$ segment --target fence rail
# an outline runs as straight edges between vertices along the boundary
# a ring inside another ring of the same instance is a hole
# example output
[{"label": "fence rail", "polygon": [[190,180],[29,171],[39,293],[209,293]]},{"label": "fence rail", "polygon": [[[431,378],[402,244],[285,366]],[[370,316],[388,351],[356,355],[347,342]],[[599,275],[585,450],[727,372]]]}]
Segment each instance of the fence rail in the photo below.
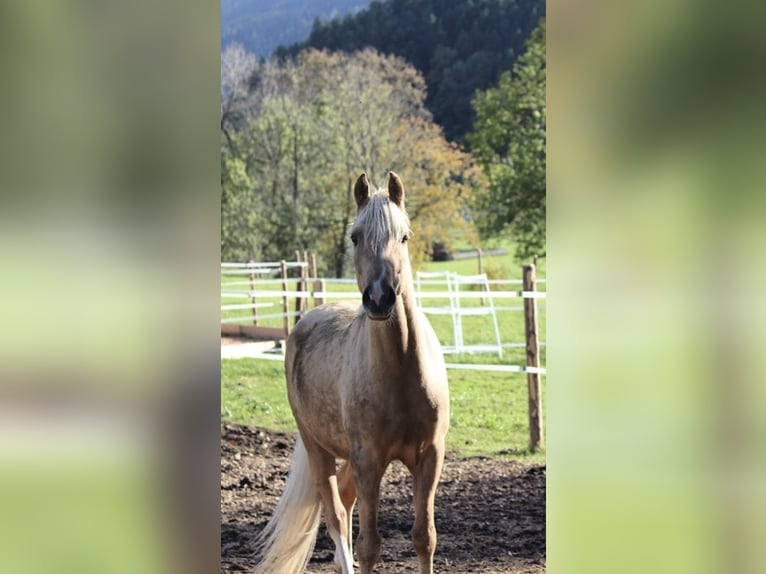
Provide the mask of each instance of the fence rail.
[{"label": "fence rail", "polygon": [[[221,263],[222,286],[221,298],[234,301],[221,304],[221,312],[250,311],[250,314],[222,317],[222,324],[250,324],[257,325],[259,320],[286,318],[299,318],[308,310],[309,300],[317,305],[329,300],[361,301],[361,295],[357,290],[341,291],[327,290],[328,285],[356,285],[356,280],[317,277],[315,269],[309,269],[309,263],[302,262],[230,263]],[[459,300],[479,301],[483,303],[487,299],[503,301],[536,299],[544,301],[547,297],[546,292],[533,289],[486,290],[486,286],[498,287],[524,284],[524,279],[497,280],[485,279],[480,291],[459,290]],[[452,289],[443,290],[448,283],[445,279],[422,278],[415,282],[417,300],[422,308],[424,300],[432,303],[436,300],[455,300],[456,294]],[[253,277],[245,281],[225,281],[224,277],[260,271],[273,275],[278,273],[282,277],[260,278]],[[428,315],[452,315],[457,312],[449,306],[427,308]],[[494,306],[494,312],[524,311],[524,304],[513,306]],[[467,307],[460,310],[463,315],[482,314],[481,307]],[[259,310],[282,305],[282,313],[260,314]],[[502,347],[523,346],[527,343],[506,343]],[[288,271],[298,269],[298,276],[288,277]],[[289,298],[295,301],[296,310],[290,309]],[[289,334],[290,326],[286,322],[285,337]],[[247,299],[249,303],[233,302],[237,299]],[[443,287],[439,290],[428,290],[435,287]],[[538,285],[545,280],[537,280]],[[466,284],[475,287],[476,283]]]}]

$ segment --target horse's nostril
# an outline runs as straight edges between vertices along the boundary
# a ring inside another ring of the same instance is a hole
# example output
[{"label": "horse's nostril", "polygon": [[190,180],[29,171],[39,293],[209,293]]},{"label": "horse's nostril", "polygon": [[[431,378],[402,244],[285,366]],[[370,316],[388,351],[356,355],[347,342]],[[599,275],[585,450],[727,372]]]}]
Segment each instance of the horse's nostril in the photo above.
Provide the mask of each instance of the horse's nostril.
[{"label": "horse's nostril", "polygon": [[363,292],[363,306],[368,309],[373,308],[375,305],[370,296],[370,289],[368,286]]},{"label": "horse's nostril", "polygon": [[384,290],[383,296],[381,302],[381,306],[389,310],[395,304],[396,300],[396,295],[394,290],[391,286],[387,286]]}]

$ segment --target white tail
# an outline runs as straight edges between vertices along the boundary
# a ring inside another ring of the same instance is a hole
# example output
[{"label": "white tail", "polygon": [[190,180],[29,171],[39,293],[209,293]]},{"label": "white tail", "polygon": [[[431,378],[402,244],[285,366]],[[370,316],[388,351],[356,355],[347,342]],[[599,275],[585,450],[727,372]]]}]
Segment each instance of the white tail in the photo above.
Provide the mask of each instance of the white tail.
[{"label": "white tail", "polygon": [[321,506],[321,498],[313,483],[306,450],[299,436],[295,448],[287,481],[282,495],[268,523],[256,541],[260,561],[255,572],[267,574],[300,574],[305,570],[315,544],[320,520]]}]

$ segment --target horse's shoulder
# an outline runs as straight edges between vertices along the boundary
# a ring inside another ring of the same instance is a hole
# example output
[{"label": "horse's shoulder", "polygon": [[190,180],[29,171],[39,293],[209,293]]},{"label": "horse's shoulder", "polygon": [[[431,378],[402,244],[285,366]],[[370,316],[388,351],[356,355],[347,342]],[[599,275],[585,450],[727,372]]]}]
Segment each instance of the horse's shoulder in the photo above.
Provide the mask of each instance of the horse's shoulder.
[{"label": "horse's shoulder", "polygon": [[346,302],[332,302],[317,307],[305,315],[298,323],[296,327],[305,321],[305,324],[314,326],[318,324],[327,323],[350,323],[359,313],[359,305]]},{"label": "horse's shoulder", "polygon": [[333,302],[318,307],[310,311],[299,320],[290,335],[291,339],[301,344],[311,338],[327,339],[340,332],[347,330],[359,313],[358,305],[340,302]]}]

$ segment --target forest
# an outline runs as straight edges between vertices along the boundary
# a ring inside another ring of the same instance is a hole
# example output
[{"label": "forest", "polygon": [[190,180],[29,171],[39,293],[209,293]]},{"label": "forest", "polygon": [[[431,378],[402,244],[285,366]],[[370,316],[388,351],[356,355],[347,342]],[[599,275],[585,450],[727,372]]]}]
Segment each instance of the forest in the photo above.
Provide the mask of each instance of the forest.
[{"label": "forest", "polygon": [[[446,17],[448,2],[391,2],[373,2],[368,10],[323,24],[317,20],[308,43],[321,37],[356,37],[354,30],[374,14],[400,8],[398,45],[407,46],[408,54],[398,54],[372,44],[377,35],[370,34],[370,44],[355,46],[293,46],[272,59],[260,59],[237,44],[228,45],[222,54],[221,75],[221,251],[223,260],[273,260],[289,257],[297,250],[316,251],[321,272],[340,277],[350,272],[348,228],[354,218],[353,181],[364,170],[374,185],[382,186],[390,169],[400,174],[407,189],[407,207],[415,232],[409,248],[414,261],[432,256],[435,244],[480,246],[487,240],[504,237],[513,241],[520,261],[545,256],[545,19],[536,19],[517,49],[513,33],[505,39],[505,48],[489,52],[490,39],[476,44],[478,52],[486,51],[499,70],[491,82],[471,76],[477,88],[458,82],[464,91],[467,124],[447,123],[451,131],[438,119],[431,93],[449,94],[449,83],[436,80],[433,54],[421,47],[429,29],[433,32],[433,49],[451,50],[453,64],[441,66],[442,73],[475,60],[466,47],[470,38],[458,30],[454,14]],[[520,3],[488,1],[460,3],[466,25],[472,9],[482,18],[519,10]],[[423,17],[400,18],[403,7],[442,10]],[[376,31],[395,28],[396,18],[381,19]],[[519,32],[533,16],[526,12],[511,28]],[[453,93],[442,101],[455,107],[459,95]]]},{"label": "forest", "polygon": [[276,54],[282,57],[297,54],[301,49],[312,48],[351,52],[371,46],[382,53],[400,56],[421,72],[428,86],[428,92],[425,104],[449,140],[460,140],[471,129],[473,114],[471,100],[476,90],[483,90],[495,84],[503,71],[510,70],[518,57],[524,52],[526,39],[545,15],[545,0],[472,0],[456,2],[452,0],[390,0],[372,2],[368,9],[324,22],[316,18],[309,38],[304,42],[277,49]]}]

